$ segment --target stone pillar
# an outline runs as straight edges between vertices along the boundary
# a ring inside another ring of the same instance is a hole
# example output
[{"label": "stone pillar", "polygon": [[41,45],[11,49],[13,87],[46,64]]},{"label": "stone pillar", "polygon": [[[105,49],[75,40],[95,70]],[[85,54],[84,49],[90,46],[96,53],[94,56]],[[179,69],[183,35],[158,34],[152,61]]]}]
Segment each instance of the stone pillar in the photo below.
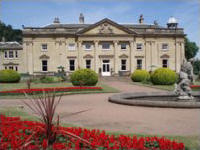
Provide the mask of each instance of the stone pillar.
[{"label": "stone pillar", "polygon": [[[114,64],[114,74],[118,74],[119,68],[120,63],[121,63],[118,57],[119,57],[118,54],[119,50],[118,49],[118,41],[114,41],[114,62],[113,60]],[[119,64],[119,65],[118,66],[118,64]],[[112,69],[112,66],[111,67]]]},{"label": "stone pillar", "polygon": [[97,73],[99,73],[99,66],[100,62],[98,56],[99,58],[98,53],[98,41],[94,41],[94,71]]},{"label": "stone pillar", "polygon": [[180,65],[182,62],[180,59],[180,43],[176,42],[175,45],[176,57],[175,55],[176,65],[176,72],[179,72],[180,70]]},{"label": "stone pillar", "polygon": [[29,42],[31,41],[27,42],[27,49],[26,50],[28,54],[28,58],[27,60],[28,62],[27,61],[28,66],[28,70],[29,74],[31,74],[32,76],[33,72],[33,42]]},{"label": "stone pillar", "polygon": [[134,52],[135,54],[134,47],[134,41],[129,41],[130,45],[130,54],[129,58],[130,64],[130,68],[131,74],[135,69],[135,65],[136,61],[135,63]]},{"label": "stone pillar", "polygon": [[77,60],[78,62],[77,63],[78,67],[77,65],[78,69],[79,69],[83,67],[82,65],[83,61],[82,63],[83,59],[82,52],[82,41],[78,41],[77,52],[78,55]]}]

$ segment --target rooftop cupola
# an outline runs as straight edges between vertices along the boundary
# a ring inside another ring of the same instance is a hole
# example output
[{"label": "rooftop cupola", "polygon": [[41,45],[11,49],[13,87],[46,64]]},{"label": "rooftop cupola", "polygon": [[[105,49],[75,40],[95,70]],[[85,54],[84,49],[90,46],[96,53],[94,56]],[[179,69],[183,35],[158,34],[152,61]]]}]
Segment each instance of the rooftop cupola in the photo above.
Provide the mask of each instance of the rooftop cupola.
[{"label": "rooftop cupola", "polygon": [[60,22],[58,17],[55,17],[54,21],[52,22],[55,24],[59,24]]},{"label": "rooftop cupola", "polygon": [[80,13],[79,20],[79,24],[84,24],[84,17],[82,13]]},{"label": "rooftop cupola", "polygon": [[168,28],[170,28],[174,29],[178,27],[178,23],[176,18],[171,16],[168,20],[167,25]]},{"label": "rooftop cupola", "polygon": [[139,23],[142,24],[143,24],[144,20],[143,15],[142,13],[139,18]]}]

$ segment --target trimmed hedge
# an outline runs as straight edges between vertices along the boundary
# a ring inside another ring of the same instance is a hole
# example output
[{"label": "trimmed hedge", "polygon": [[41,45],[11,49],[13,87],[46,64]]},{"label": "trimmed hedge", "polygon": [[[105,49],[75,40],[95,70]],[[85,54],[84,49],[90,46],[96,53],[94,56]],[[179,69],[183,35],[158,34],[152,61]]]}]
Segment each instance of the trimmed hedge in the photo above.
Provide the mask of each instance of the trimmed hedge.
[{"label": "trimmed hedge", "polygon": [[14,83],[19,82],[21,78],[20,74],[16,71],[12,70],[1,70],[0,73],[0,82],[3,83]]},{"label": "trimmed hedge", "polygon": [[47,76],[43,76],[45,77],[40,78],[41,83],[54,83],[63,81],[61,77]]},{"label": "trimmed hedge", "polygon": [[76,86],[94,86],[96,85],[98,81],[98,77],[97,72],[96,74],[93,70],[89,69],[80,69],[76,71],[71,74],[70,79],[73,85]]},{"label": "trimmed hedge", "polygon": [[139,82],[148,81],[150,78],[150,74],[145,70],[136,70],[132,73],[131,78],[133,82]]},{"label": "trimmed hedge", "polygon": [[152,83],[156,85],[172,85],[176,82],[178,77],[176,73],[172,70],[168,68],[159,68],[157,69],[152,73],[151,78]]}]

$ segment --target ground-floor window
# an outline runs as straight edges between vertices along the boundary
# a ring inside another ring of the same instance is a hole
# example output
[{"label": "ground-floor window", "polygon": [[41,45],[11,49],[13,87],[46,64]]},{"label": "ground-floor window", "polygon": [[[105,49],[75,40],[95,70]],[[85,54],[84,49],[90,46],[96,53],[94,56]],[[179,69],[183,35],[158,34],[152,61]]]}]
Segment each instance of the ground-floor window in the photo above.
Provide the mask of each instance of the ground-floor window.
[{"label": "ground-floor window", "polygon": [[121,62],[121,69],[122,71],[126,71],[126,59],[122,59]]},{"label": "ground-floor window", "polygon": [[69,60],[69,69],[70,71],[74,71],[75,69],[75,60]]},{"label": "ground-floor window", "polygon": [[18,66],[15,66],[15,70],[18,71]]},{"label": "ground-floor window", "polygon": [[87,69],[91,69],[91,60],[86,60],[86,67]]},{"label": "ground-floor window", "polygon": [[42,71],[48,71],[48,64],[47,60],[42,60]]},{"label": "ground-floor window", "polygon": [[15,68],[15,71],[18,71],[18,66],[5,65],[7,66],[4,67],[6,71],[7,69],[11,70],[14,70]]},{"label": "ground-floor window", "polygon": [[142,59],[137,59],[137,69],[142,69]]},{"label": "ground-floor window", "polygon": [[168,66],[168,60],[167,59],[163,59],[162,62],[162,66],[163,68],[167,68]]}]

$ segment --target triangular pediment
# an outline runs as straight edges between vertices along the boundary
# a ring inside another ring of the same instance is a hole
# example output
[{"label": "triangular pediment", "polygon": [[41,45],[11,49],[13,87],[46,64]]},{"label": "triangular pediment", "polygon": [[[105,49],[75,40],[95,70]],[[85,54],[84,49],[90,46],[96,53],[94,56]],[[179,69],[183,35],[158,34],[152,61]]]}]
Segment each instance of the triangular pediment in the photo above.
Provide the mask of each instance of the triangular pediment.
[{"label": "triangular pediment", "polygon": [[130,30],[127,28],[109,19],[106,18],[102,20],[85,28],[84,29],[79,31],[77,34],[96,35],[94,34],[99,35],[111,35],[116,34],[120,35],[133,34],[137,34],[134,31]]}]

